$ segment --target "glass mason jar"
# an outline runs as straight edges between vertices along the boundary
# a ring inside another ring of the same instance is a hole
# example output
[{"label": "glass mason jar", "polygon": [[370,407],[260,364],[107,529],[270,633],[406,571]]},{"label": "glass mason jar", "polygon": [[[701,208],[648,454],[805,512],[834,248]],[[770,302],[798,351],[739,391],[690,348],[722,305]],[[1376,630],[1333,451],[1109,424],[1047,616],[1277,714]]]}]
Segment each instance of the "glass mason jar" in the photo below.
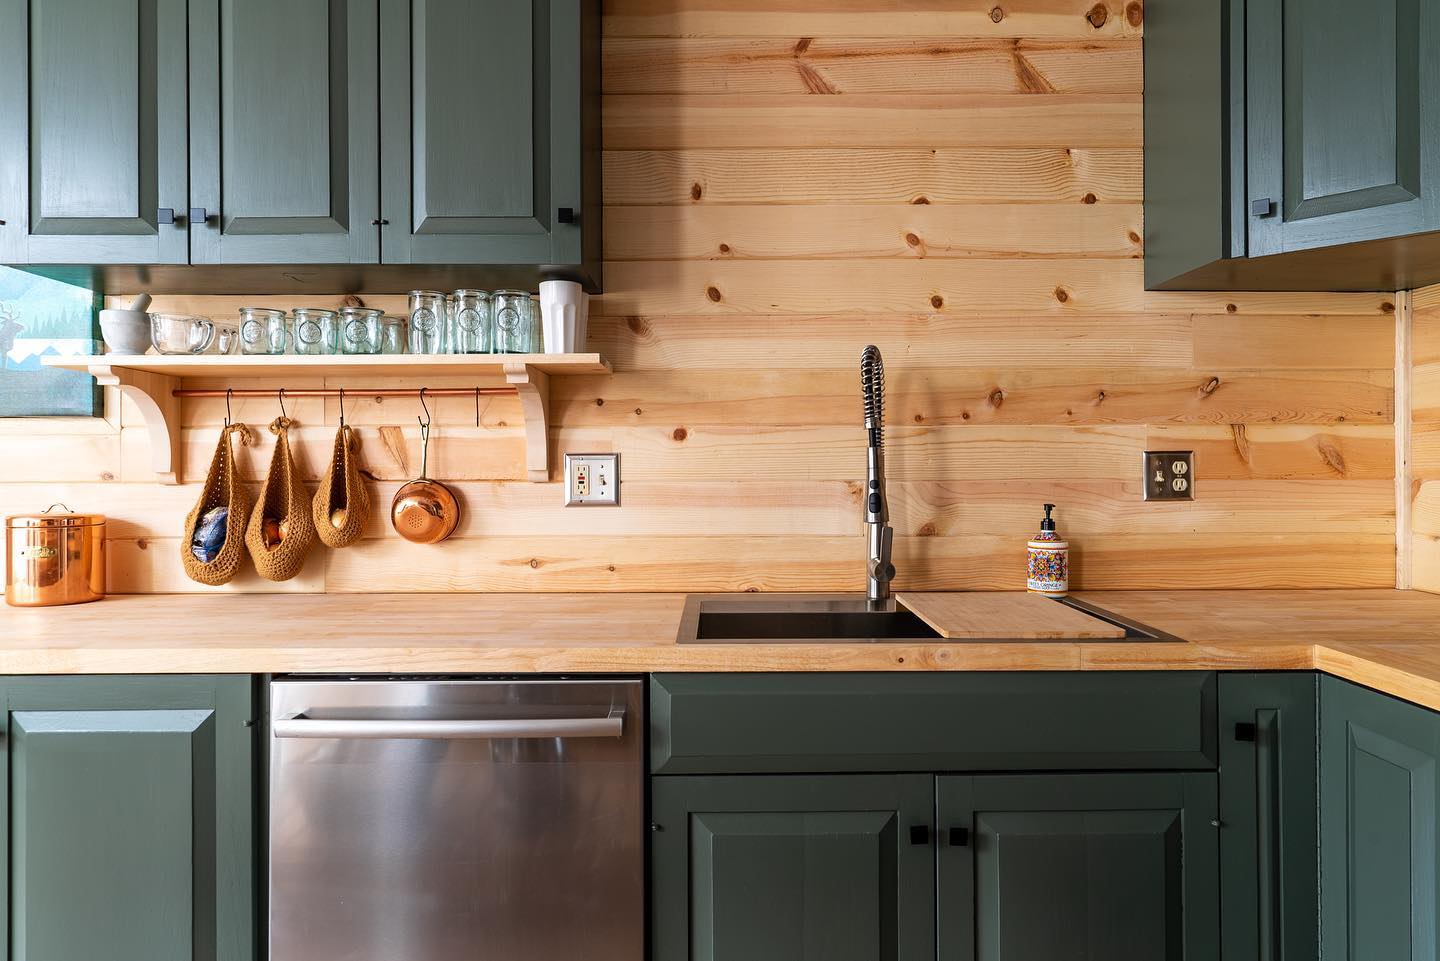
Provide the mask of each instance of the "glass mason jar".
[{"label": "glass mason jar", "polygon": [[411,354],[439,354],[445,351],[444,333],[445,323],[445,295],[436,291],[416,290],[409,293],[409,345]]},{"label": "glass mason jar", "polygon": [[404,318],[396,316],[384,316],[381,321],[381,332],[380,353],[392,355],[404,354],[406,350],[406,334]]},{"label": "glass mason jar", "polygon": [[540,296],[536,293],[531,295],[531,313],[530,327],[531,331],[529,349],[533,353],[545,353],[543,334],[543,319]]},{"label": "glass mason jar", "polygon": [[343,354],[375,354],[380,351],[382,310],[360,307],[343,307],[340,311],[340,330],[341,346]]},{"label": "glass mason jar", "polygon": [[470,289],[461,289],[453,292],[454,306],[452,311],[448,338],[451,352],[459,354],[487,354],[493,351],[491,300],[489,292]]},{"label": "glass mason jar", "polygon": [[291,334],[287,317],[283,310],[267,308],[243,307],[240,311],[239,329],[242,353],[250,355],[278,355],[286,353],[291,343]]},{"label": "glass mason jar", "polygon": [[294,337],[294,353],[305,355],[325,355],[337,353],[339,348],[339,330],[335,311],[326,309],[312,308],[296,308],[292,313],[292,329]]},{"label": "glass mason jar", "polygon": [[492,295],[492,310],[494,321],[494,353],[530,353],[532,348],[531,333],[531,301],[529,292],[510,290],[499,290]]}]

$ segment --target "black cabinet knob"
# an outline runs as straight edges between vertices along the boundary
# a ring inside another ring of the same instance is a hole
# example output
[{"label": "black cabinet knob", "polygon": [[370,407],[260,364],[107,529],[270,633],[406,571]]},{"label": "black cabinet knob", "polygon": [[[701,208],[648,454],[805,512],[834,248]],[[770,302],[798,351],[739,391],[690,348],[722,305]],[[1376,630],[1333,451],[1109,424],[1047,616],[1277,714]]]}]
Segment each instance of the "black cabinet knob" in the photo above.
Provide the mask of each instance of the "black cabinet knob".
[{"label": "black cabinet knob", "polygon": [[952,827],[949,831],[949,845],[953,847],[964,847],[968,845],[970,834],[969,829],[965,827]]},{"label": "black cabinet knob", "polygon": [[911,826],[909,830],[910,842],[913,845],[928,845],[930,842],[930,828],[926,825]]},{"label": "black cabinet knob", "polygon": [[1234,733],[1234,737],[1236,741],[1243,742],[1256,742],[1257,730],[1255,723],[1245,722],[1239,722],[1235,724]]},{"label": "black cabinet knob", "polygon": [[562,224],[574,224],[576,220],[574,208],[570,207],[560,207],[557,211],[557,221]]},{"label": "black cabinet knob", "polygon": [[1274,215],[1275,209],[1275,202],[1270,198],[1262,198],[1251,201],[1251,212],[1253,216],[1260,217],[1269,217]]},{"label": "black cabinet knob", "polygon": [[391,222],[387,219],[382,218],[372,219],[371,224],[374,226],[386,226]]},{"label": "black cabinet knob", "polygon": [[173,208],[162,208],[157,209],[157,225],[173,225],[175,222],[175,213]]}]

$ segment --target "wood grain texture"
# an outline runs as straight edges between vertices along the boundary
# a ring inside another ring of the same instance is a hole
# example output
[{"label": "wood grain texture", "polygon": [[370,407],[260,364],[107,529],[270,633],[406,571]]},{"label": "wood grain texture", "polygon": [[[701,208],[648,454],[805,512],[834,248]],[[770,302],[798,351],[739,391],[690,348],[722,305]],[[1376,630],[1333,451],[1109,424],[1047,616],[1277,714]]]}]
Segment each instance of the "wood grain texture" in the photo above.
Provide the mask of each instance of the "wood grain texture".
[{"label": "wood grain texture", "polygon": [[[496,594],[479,606],[463,596],[372,593],[341,597],[272,595],[262,603],[239,596],[116,597],[94,604],[45,609],[0,608],[0,669],[8,674],[93,673],[434,672],[438,673],[722,671],[1146,670],[1320,670],[1440,710],[1440,597],[1387,589],[1304,591],[1138,591],[1084,592],[1080,599],[1182,638],[1183,643],[1143,644],[1105,642],[873,644],[676,644],[684,595]],[[195,629],[185,632],[155,631],[158,623],[187,623]],[[426,636],[417,639],[414,624],[424,620]],[[619,627],[596,634],[596,622]]]},{"label": "wood grain texture", "polygon": [[1012,593],[906,593],[897,595],[897,601],[920,618],[943,637],[952,639],[1018,638],[1043,639],[1090,639],[1119,638],[1125,636],[1125,630],[1039,595]]},{"label": "wood grain texture", "polygon": [[1409,418],[1408,445],[1409,491],[1397,491],[1397,497],[1409,496],[1409,557],[1408,570],[1410,586],[1418,590],[1440,592],[1440,285],[1413,291],[1410,297],[1410,361],[1407,411]]},{"label": "wood grain texture", "polygon": [[665,204],[756,204],[821,205],[837,203],[915,204],[1072,202],[1076,203],[1135,202],[1142,200],[1143,158],[1139,148],[878,148],[856,145],[845,147],[807,147],[782,150],[768,149],[607,150],[604,155],[605,206]]},{"label": "wood grain texture", "polygon": [[[1073,544],[1076,587],[1379,587],[1393,583],[1395,559],[1394,294],[1152,293],[1142,289],[1141,3],[1136,0],[606,0],[604,18],[606,294],[592,303],[589,347],[611,361],[615,373],[552,378],[548,452],[621,452],[623,507],[567,512],[557,484],[528,485],[518,398],[466,398],[435,399],[431,473],[454,484],[466,508],[456,537],[433,550],[402,543],[377,514],[357,547],[316,554],[286,590],[345,592],[355,602],[374,590],[479,591],[858,590],[863,582],[859,492],[864,466],[856,366],[863,345],[876,343],[887,360],[890,496],[902,590],[1014,589],[1023,585],[1023,546],[1049,501]],[[197,398],[181,405],[182,487],[160,493],[149,479],[150,440],[133,405],[116,401],[113,424],[0,423],[0,509],[10,513],[47,507],[49,496],[112,516],[112,585],[127,590],[189,590],[173,563],[180,519],[194,500],[224,412],[223,400]],[[1414,458],[1438,467],[1415,475],[1414,542],[1440,587],[1440,463],[1440,288],[1415,293],[1414,357]],[[346,404],[378,506],[419,469],[418,404],[356,394]],[[1145,449],[1195,450],[1198,500],[1174,505],[1142,502],[1138,464]],[[312,484],[329,452],[339,413],[335,400],[293,399],[293,450]],[[257,291],[243,297],[157,296],[154,309],[234,319],[241,305],[338,307],[341,293],[282,298]],[[246,386],[416,386],[415,374],[306,377],[297,372]],[[274,400],[259,397],[235,403],[235,416],[262,427],[279,412]],[[266,432],[240,458],[243,474],[256,480],[272,449]],[[422,376],[430,387],[475,383],[430,364]],[[366,296],[386,313],[405,313],[405,296]],[[976,663],[939,652],[910,654],[926,664]],[[828,664],[889,663],[845,654],[821,658]],[[1302,645],[1275,657],[1280,665],[1311,654]],[[275,589],[244,577],[235,591]],[[801,663],[780,651],[767,665]],[[1054,663],[1080,664],[1075,648]]]},{"label": "wood grain texture", "polygon": [[1136,93],[1142,89],[1141,46],[1138,38],[1053,40],[1014,38],[903,38],[808,36],[794,39],[771,37],[685,37],[611,37],[604,45],[604,85],[608,94],[800,94],[845,95],[865,93]]}]

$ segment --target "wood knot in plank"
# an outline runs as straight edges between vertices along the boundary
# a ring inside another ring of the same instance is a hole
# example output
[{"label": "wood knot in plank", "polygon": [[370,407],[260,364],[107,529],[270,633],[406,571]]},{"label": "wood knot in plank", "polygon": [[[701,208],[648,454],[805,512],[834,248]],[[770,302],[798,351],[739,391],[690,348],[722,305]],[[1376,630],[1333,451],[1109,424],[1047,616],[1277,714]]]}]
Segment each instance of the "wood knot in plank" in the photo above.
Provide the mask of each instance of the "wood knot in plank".
[{"label": "wood knot in plank", "polygon": [[682,426],[675,428],[672,432],[672,439],[677,442],[682,442],[686,440],[688,436],[688,432],[686,428]]},{"label": "wood knot in plank", "polygon": [[1251,466],[1251,448],[1245,425],[1237,423],[1231,425],[1232,437],[1232,443],[1240,460],[1248,466]]},{"label": "wood knot in plank", "polygon": [[992,22],[998,24],[1005,18],[1005,12],[1000,6],[996,6],[991,9],[989,14]]},{"label": "wood knot in plank", "polygon": [[1096,29],[1102,28],[1108,20],[1109,14],[1108,8],[1102,3],[1096,3],[1086,14],[1087,21]]},{"label": "wood knot in plank", "polygon": [[1038,68],[1021,53],[1020,47],[1021,41],[1017,38],[1012,45],[1012,63],[1020,89],[1025,93],[1035,93],[1040,94],[1056,92],[1055,88]]},{"label": "wood knot in plank", "polygon": [[697,201],[701,200],[703,193],[702,185],[698,182],[693,182],[689,193],[692,201]]},{"label": "wood knot in plank", "polygon": [[706,290],[706,297],[712,302],[719,303],[722,299],[722,295],[718,288],[714,286],[709,286]]},{"label": "wood knot in plank", "polygon": [[1338,475],[1345,476],[1346,472],[1345,461],[1340,449],[1326,439],[1317,440],[1317,449],[1323,462]]},{"label": "wood knot in plank", "polygon": [[652,329],[650,324],[643,317],[635,316],[630,316],[625,319],[626,325],[630,332],[638,337],[649,337],[652,333]]},{"label": "wood knot in plank", "polygon": [[1002,387],[994,387],[988,395],[987,401],[992,408],[999,409],[1003,404],[1006,396]]},{"label": "wood knot in plank", "polygon": [[1143,24],[1144,16],[1144,6],[1142,0],[1134,0],[1126,5],[1125,12],[1127,23],[1134,28],[1138,28]]},{"label": "wood knot in plank", "polygon": [[1205,397],[1209,396],[1215,392],[1221,384],[1220,378],[1213,376],[1200,385],[1198,392],[1200,396]]},{"label": "wood knot in plank", "polygon": [[932,520],[923,524],[916,532],[915,536],[924,537],[931,537],[938,536],[939,531],[937,526]]},{"label": "wood knot in plank", "polygon": [[1381,312],[1386,314],[1393,313],[1396,308],[1394,303],[1387,301],[1381,303],[1380,308]]},{"label": "wood knot in plank", "polygon": [[1054,297],[1058,302],[1063,304],[1068,302],[1070,298],[1070,293],[1063,286],[1055,288]]},{"label": "wood knot in plank", "polygon": [[1098,203],[1098,196],[1092,192],[1088,192],[1082,196],[1081,200],[1082,204],[1091,205]]}]

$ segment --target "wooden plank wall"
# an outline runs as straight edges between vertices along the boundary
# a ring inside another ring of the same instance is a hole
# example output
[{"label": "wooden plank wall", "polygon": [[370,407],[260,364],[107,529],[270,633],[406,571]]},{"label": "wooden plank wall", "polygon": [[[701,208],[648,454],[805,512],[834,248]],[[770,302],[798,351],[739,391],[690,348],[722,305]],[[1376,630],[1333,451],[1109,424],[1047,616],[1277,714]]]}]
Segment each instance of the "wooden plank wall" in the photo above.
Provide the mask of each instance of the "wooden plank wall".
[{"label": "wooden plank wall", "polygon": [[[863,585],[859,487],[864,461],[856,364],[863,344],[878,343],[888,364],[889,463],[899,589],[1023,587],[1023,546],[1050,500],[1075,547],[1075,583],[1089,588],[1384,587],[1394,583],[1393,296],[1378,294],[1149,294],[1142,289],[1141,3],[1102,0],[607,0],[605,24],[606,293],[591,322],[592,344],[614,361],[615,376],[554,379],[554,451],[622,451],[624,508],[565,511],[558,486],[525,484],[513,400],[488,400],[478,428],[469,401],[439,403],[431,474],[456,483],[467,509],[458,537],[439,547],[409,546],[378,521],[359,547],[314,557],[298,580],[277,587],[247,577],[234,588],[316,591],[857,590]],[[157,487],[146,478],[146,433],[128,416],[122,430],[0,424],[3,509],[34,508],[55,499],[112,515],[112,587],[132,591],[190,590],[174,558],[180,521],[197,489]],[[346,418],[359,425],[381,505],[419,464],[413,403],[357,399]],[[1199,499],[1190,504],[1146,505],[1139,498],[1142,449],[1196,449]],[[290,405],[304,426],[296,445],[313,477],[326,456],[337,410],[311,400]],[[208,461],[224,402],[186,404],[186,473],[196,478]],[[233,316],[238,299],[166,299],[159,305]],[[260,426],[277,413],[270,400],[237,405],[236,415]],[[268,445],[249,454],[252,474],[264,469]]]},{"label": "wooden plank wall", "polygon": [[1412,305],[1410,410],[1411,422],[1410,452],[1411,498],[1410,524],[1411,538],[1411,585],[1417,589],[1440,593],[1440,285],[1414,291],[1411,296]]}]

